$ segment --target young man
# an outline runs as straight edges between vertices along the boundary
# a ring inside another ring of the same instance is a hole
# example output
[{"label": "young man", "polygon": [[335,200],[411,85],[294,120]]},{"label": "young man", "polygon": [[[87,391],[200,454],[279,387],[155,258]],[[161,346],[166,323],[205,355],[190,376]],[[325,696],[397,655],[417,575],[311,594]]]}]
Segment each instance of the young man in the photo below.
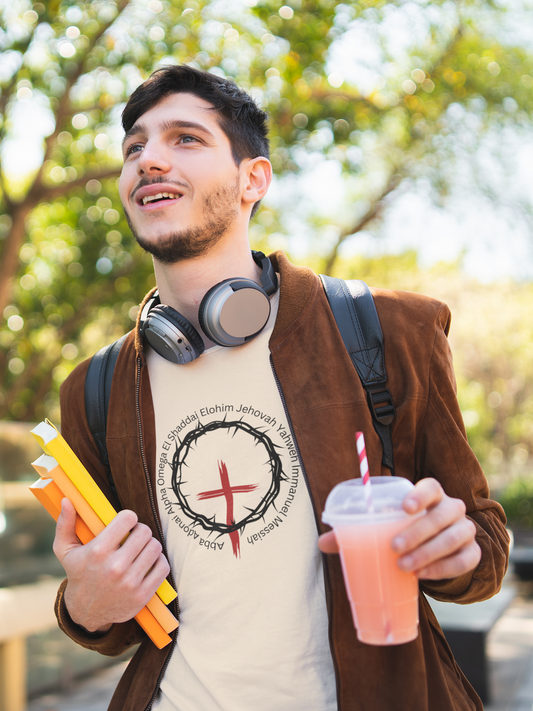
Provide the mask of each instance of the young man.
[{"label": "young man", "polygon": [[[122,511],[92,543],[82,547],[75,537],[73,506],[65,499],[53,549],[67,572],[56,606],[60,626],[81,645],[113,656],[142,641],[117,690],[109,709],[128,711],[279,711],[388,710],[445,711],[482,708],[479,699],[457,667],[425,597],[421,594],[419,638],[408,644],[389,647],[363,646],[356,638],[338,559],[325,554],[337,551],[333,537],[319,521],[325,500],[335,483],[355,476],[358,469],[354,431],[365,432],[371,472],[388,475],[362,387],[343,345],[320,282],[309,269],[293,267],[281,252],[271,256],[277,280],[265,259],[250,252],[247,227],[254,208],[267,191],[271,180],[265,113],[230,82],[185,66],[160,69],[133,93],[124,112],[124,162],[119,193],[132,230],[142,247],[153,254],[159,298],[146,297],[137,327],[128,337],[117,360],[109,409],[107,439],[110,463]],[[446,305],[415,294],[373,290],[385,337],[388,382],[397,410],[393,431],[396,472],[417,484],[403,506],[411,513],[425,512],[393,542],[402,568],[417,573],[421,590],[439,599],[466,603],[490,597],[499,589],[507,564],[508,540],[501,508],[488,498],[487,483],[467,442],[459,410],[447,337],[450,316]],[[62,391],[62,432],[104,490],[112,497],[84,412],[85,362],[64,383]],[[172,645],[158,651],[132,619],[168,574],[178,591],[180,626]]]}]

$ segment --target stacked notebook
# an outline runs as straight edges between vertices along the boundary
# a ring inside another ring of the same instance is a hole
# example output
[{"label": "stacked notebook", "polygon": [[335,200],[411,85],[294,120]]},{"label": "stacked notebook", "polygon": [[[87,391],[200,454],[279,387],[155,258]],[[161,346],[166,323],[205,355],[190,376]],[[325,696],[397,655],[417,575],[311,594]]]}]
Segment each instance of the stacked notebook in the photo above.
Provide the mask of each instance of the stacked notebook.
[{"label": "stacked notebook", "polygon": [[[45,453],[32,464],[39,474],[41,478],[29,487],[32,492],[53,518],[57,521],[61,510],[61,500],[66,497],[71,501],[77,511],[76,526],[76,534],[82,544],[86,544],[102,531],[117,514],[115,510],[81,462],[55,427],[47,420],[38,425],[32,430],[32,434],[41,446]],[[161,649],[171,642],[170,633],[178,627],[179,623],[166,606],[177,597],[177,593],[165,579],[148,604],[134,617],[157,647]]]}]

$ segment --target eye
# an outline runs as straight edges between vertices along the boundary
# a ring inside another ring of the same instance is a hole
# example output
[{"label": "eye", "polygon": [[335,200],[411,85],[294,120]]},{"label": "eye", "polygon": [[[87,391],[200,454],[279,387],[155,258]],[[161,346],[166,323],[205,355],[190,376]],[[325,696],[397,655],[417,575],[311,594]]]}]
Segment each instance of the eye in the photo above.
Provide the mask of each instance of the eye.
[{"label": "eye", "polygon": [[199,138],[198,140],[195,136],[189,135],[188,134],[180,137],[178,142],[183,143],[187,143],[198,142]]},{"label": "eye", "polygon": [[142,149],[142,145],[140,144],[131,144],[131,145],[127,147],[125,153],[126,157],[128,157],[132,153],[140,151]]}]

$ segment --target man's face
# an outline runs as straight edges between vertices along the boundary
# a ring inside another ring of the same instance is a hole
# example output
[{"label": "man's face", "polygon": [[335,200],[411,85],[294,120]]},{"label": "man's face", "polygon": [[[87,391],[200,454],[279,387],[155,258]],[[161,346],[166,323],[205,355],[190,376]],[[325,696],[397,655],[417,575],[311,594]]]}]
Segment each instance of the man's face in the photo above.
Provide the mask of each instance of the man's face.
[{"label": "man's face", "polygon": [[218,124],[216,114],[209,103],[191,93],[171,94],[142,115],[125,137],[123,146],[124,164],[119,183],[119,192],[129,225],[139,244],[162,263],[169,264],[203,254],[229,232],[240,216],[241,200],[241,174],[233,159],[229,140]]}]

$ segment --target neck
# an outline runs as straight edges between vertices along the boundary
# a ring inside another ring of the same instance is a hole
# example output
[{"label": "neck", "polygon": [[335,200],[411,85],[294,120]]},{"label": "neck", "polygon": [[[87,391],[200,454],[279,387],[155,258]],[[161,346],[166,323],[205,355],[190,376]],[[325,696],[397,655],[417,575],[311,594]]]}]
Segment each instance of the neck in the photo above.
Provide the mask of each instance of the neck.
[{"label": "neck", "polygon": [[251,279],[259,284],[261,271],[252,258],[250,247],[247,238],[229,246],[218,244],[209,250],[206,254],[193,259],[185,260],[172,265],[164,265],[154,260],[154,267],[161,303],[171,306],[191,322],[202,336],[206,347],[213,345],[202,332],[198,320],[198,312],[201,301],[208,290],[216,284],[233,277],[241,277]]}]

